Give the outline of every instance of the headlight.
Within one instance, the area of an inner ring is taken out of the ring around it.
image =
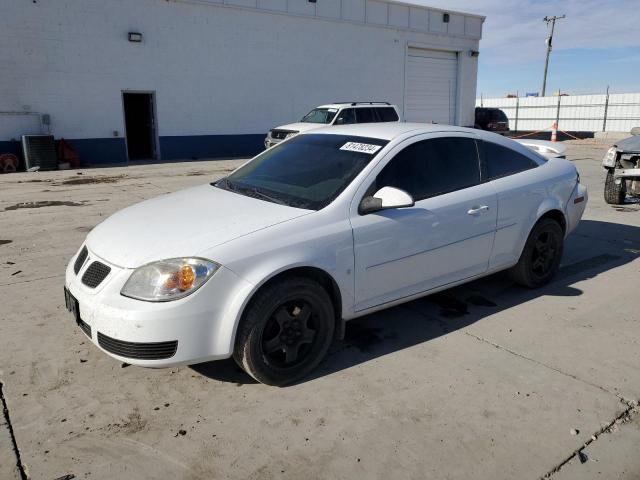
[[[160,302],[176,300],[188,296],[202,286],[218,269],[219,265],[206,259],[196,258],[176,258],[151,263],[141,266],[133,272],[123,287],[120,293],[124,296],[146,301]]]
[[[287,139],[297,135],[298,132],[291,132],[287,134],[284,139],[286,140]]]
[[[603,160],[603,166],[608,167],[615,167],[617,154],[617,150],[616,147],[611,147],[607,152]]]

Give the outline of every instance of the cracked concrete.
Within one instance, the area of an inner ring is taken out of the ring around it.
[[[19,455],[19,450],[15,441],[9,413],[3,393],[3,385],[0,381],[0,408],[3,412],[0,416],[0,479],[7,480],[18,480],[25,479],[26,475]]]
[[[0,175],[0,200],[3,206],[27,202],[75,202],[83,206],[50,205],[35,209],[0,210],[0,237],[11,242],[0,245],[0,379],[24,467],[32,479],[50,479],[72,474],[79,478],[162,478],[195,479],[401,478],[493,479],[497,478],[632,479],[640,478],[640,421],[633,400],[640,399],[640,328],[636,298],[640,264],[640,204],[629,204],[625,211],[615,210],[602,202],[603,177],[599,162],[607,147],[572,141],[568,149],[590,191],[590,201],[579,229],[568,239],[561,271],[553,284],[535,292],[518,288],[500,274],[348,323],[345,341],[334,346],[328,358],[311,377],[297,385],[280,390],[256,384],[229,360],[166,370],[123,368],[91,345],[65,312],[61,291],[64,267],[90,229],[111,213],[136,201],[218,178],[240,161],[194,162],[86,171],[80,176],[74,171]],[[0,478],[20,478],[17,466],[7,426],[0,421]],[[63,182],[107,174],[112,183]]]
[[[631,401],[627,403],[627,408],[608,424],[592,435],[590,439],[577,449],[566,459],[544,476],[545,479],[553,477],[563,479],[573,478],[578,479],[599,477],[604,478],[637,478],[640,471],[640,466],[637,462],[637,455],[640,438],[640,411],[637,401]],[[616,462],[610,462],[602,467],[593,463],[598,463],[600,458],[606,458],[606,452],[603,456],[603,450],[610,449],[614,443],[615,453],[608,456],[616,458]],[[593,443],[600,440],[600,444]],[[625,455],[620,455],[621,450]],[[616,434],[611,438],[610,434]],[[588,463],[586,467],[581,466]]]

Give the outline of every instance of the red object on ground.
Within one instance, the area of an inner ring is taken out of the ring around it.
[[[15,155],[10,153],[0,154],[0,171],[5,173],[16,172],[18,167],[19,161]]]
[[[59,163],[68,162],[71,168],[80,168],[80,161],[77,152],[64,138],[60,138],[58,146],[58,159]]]

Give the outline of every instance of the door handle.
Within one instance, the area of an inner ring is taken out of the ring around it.
[[[489,206],[485,205],[484,205],[477,207],[473,207],[470,209],[469,209],[467,213],[470,215],[475,215],[480,213],[483,211],[487,211],[489,210]]]

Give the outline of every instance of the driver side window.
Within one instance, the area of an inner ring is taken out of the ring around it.
[[[407,191],[416,201],[470,187],[480,183],[480,170],[478,153],[475,140],[463,137],[444,137],[417,142],[407,147],[396,155],[384,168],[378,175],[374,184],[369,190],[370,196],[384,186],[394,187]]]
[[[341,110],[338,115],[334,124],[337,125],[341,125],[352,124],[356,123],[355,114],[355,109],[351,108]]]

